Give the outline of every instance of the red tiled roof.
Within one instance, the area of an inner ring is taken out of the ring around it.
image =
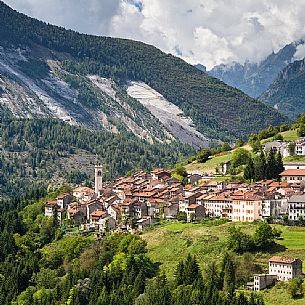
[[[287,257],[274,256],[270,258],[269,261],[270,262],[285,263],[289,263],[289,264],[293,263],[296,259],[295,258]]]
[[[279,175],[284,176],[305,176],[305,169],[289,169],[284,171]]]
[[[100,217],[106,214],[106,211],[98,210],[97,210],[93,212],[92,211],[91,216],[93,216]]]
[[[192,204],[187,207],[189,209],[195,209],[200,206],[198,205],[200,204]]]

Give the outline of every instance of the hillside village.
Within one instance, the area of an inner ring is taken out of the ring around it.
[[[285,163],[285,171],[281,173],[282,181],[266,180],[251,183],[237,182],[219,182],[211,180],[203,180],[200,175],[189,175],[188,180],[190,184],[184,185],[174,178],[171,171],[162,169],[156,169],[150,172],[137,172],[128,177],[122,177],[110,182],[102,182],[102,165],[95,166],[95,189],[83,186],[73,189],[72,194],[61,194],[56,201],[47,202],[45,209],[45,215],[50,217],[57,213],[60,222],[66,219],[71,223],[79,225],[85,230],[98,230],[102,232],[116,229],[124,231],[129,231],[135,229],[141,230],[162,219],[180,219],[188,222],[199,221],[205,217],[216,218],[224,218],[234,222],[252,222],[271,218],[275,222],[284,221],[294,223],[304,220],[305,214],[305,193],[304,189],[305,173],[305,163]]]

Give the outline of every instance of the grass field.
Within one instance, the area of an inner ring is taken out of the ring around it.
[[[147,242],[148,246],[148,255],[152,260],[161,264],[160,269],[167,275],[169,279],[173,279],[175,269],[178,262],[183,259],[189,254],[196,256],[202,270],[204,270],[206,263],[220,258],[222,252],[226,247],[226,243],[228,235],[228,228],[234,224],[228,223],[217,226],[211,226],[200,224],[169,222],[160,225],[149,231],[145,232],[142,236]],[[263,272],[267,271],[269,258],[274,255],[290,256],[299,258],[305,261],[305,228],[301,227],[291,227],[276,225],[276,228],[282,231],[282,239],[277,242],[284,247],[279,247],[279,250],[272,253],[254,253],[252,256],[253,262],[259,266]],[[291,299],[285,285],[281,284],[262,292],[266,305],[296,305],[305,304],[305,299],[295,300]],[[241,227],[243,231],[249,234],[253,233],[255,229],[255,224],[245,223],[238,223],[234,225]]]
[[[231,150],[233,151],[221,153],[217,155],[210,157],[209,160],[204,163],[200,163],[196,161],[185,166],[188,171],[198,171],[204,173],[211,174],[215,174],[216,170],[216,168],[220,166],[222,162],[223,163],[229,160],[229,154],[233,153],[235,149]],[[246,145],[241,148],[251,151],[252,149],[250,145]]]
[[[289,131],[281,132],[279,133],[283,136],[283,140],[286,141],[294,141],[298,139],[299,138],[297,134],[297,130],[287,130]],[[265,139],[261,141],[262,144],[266,144],[265,143],[273,141],[273,137],[272,137]]]

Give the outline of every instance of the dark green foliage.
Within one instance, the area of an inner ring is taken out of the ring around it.
[[[295,278],[289,281],[288,288],[288,290],[292,298],[296,299],[297,298],[303,297],[304,295],[303,283],[303,279],[299,277],[300,278]]]
[[[42,79],[48,77],[50,71],[49,67],[43,60],[31,58],[27,61],[22,61],[18,62],[20,70],[28,76],[34,79]]]
[[[284,139],[282,135],[280,134],[276,134],[273,138],[274,141],[283,141]]]
[[[254,158],[254,179],[257,181],[264,179],[266,176],[266,162],[265,155],[262,151],[259,155]]]
[[[301,123],[299,126],[297,133],[298,136],[300,137],[304,137],[305,135],[305,124]]]
[[[251,251],[254,247],[253,241],[251,237],[251,236],[248,235],[242,232],[240,228],[232,227],[230,227],[229,231],[228,248],[233,251],[237,253],[243,253],[249,251]]]
[[[288,149],[290,156],[294,156],[295,155],[295,151],[296,143],[294,142],[292,142],[288,144]]]
[[[271,179],[276,177],[278,176],[277,169],[277,163],[275,158],[275,154],[273,149],[270,149],[268,152],[266,162],[266,175],[265,175],[267,179]]]
[[[238,148],[232,153],[231,160],[231,166],[234,168],[236,168],[242,165],[244,165],[248,163],[249,159],[251,159],[251,154],[246,150],[242,148]]]
[[[253,150],[254,153],[257,153],[261,151],[262,150],[262,146],[260,142],[261,141],[256,140],[258,141],[251,142],[251,146]]]
[[[254,170],[254,164],[252,158],[249,158],[249,159],[244,169],[244,179],[247,180],[252,181],[254,178],[255,171]]]
[[[235,148],[242,147],[245,143],[246,142],[242,139],[238,139],[235,144]]]
[[[204,149],[198,153],[197,158],[198,162],[202,163],[206,162],[211,155],[211,151],[208,149]]]
[[[106,77],[110,77],[123,84],[126,79],[133,80],[142,80],[159,92],[166,98],[184,110],[185,115],[190,116],[196,125],[198,130],[214,138],[234,139],[246,136],[250,133],[270,124],[282,124],[286,119],[273,109],[266,106],[260,102],[250,98],[238,90],[229,87],[219,80],[212,78],[180,59],[162,52],[156,48],[142,43],[128,40],[84,35],[58,27],[49,25],[17,13],[1,2],[0,11],[0,33],[3,43],[25,46],[39,45],[57,52],[68,53],[72,59],[64,63],[65,68],[71,72],[75,73],[79,72],[83,75],[96,74]]]
[[[184,212],[179,211],[177,214],[177,220],[179,221],[186,222],[187,220],[187,214]]]
[[[223,290],[230,295],[233,295],[235,288],[235,277],[236,268],[233,260],[229,253],[225,252],[225,254],[222,261],[221,272],[221,279],[223,279]]]
[[[73,170],[68,173],[63,170],[62,165],[72,156],[77,157],[80,151],[96,161],[96,155],[103,160],[105,170],[104,179],[110,179],[124,174],[129,170],[136,168],[149,169],[156,167],[165,167],[178,161],[192,153],[195,149],[177,142],[166,144],[158,143],[151,145],[130,134],[120,134],[116,135],[108,132],[94,132],[81,128],[73,127],[56,120],[27,120],[1,119],[0,124],[0,134],[3,150],[0,154],[0,196],[10,195],[12,191],[17,195],[23,192],[29,184],[41,182],[46,183],[54,177],[62,177],[69,182],[79,184],[84,182],[91,178],[88,173],[93,165],[88,162],[86,171]]]
[[[275,242],[275,238],[279,237],[280,232],[278,232],[271,227],[268,223],[264,222],[260,222],[257,226],[255,232],[253,236],[253,240],[256,247],[256,248],[264,250],[270,248]]]
[[[275,240],[281,236],[281,232],[271,227],[268,223],[260,222],[257,226],[254,235],[252,236],[242,232],[240,228],[232,227],[229,230],[228,248],[233,251],[237,253],[242,253],[252,251],[271,249],[271,247],[275,245]]]
[[[226,142],[225,141],[221,147],[221,149],[223,152],[230,151],[231,150],[231,146]]]

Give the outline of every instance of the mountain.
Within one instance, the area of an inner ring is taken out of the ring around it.
[[[233,140],[247,135],[269,125],[278,125],[287,119],[273,109],[216,79],[211,77],[180,59],[149,45],[129,40],[86,35],[42,22],[16,12],[0,1],[0,88],[0,102],[3,115],[9,114],[22,118],[56,117],[74,125],[83,126],[96,130],[106,130],[116,133],[129,132],[150,143],[158,142],[165,143],[178,139],[182,142],[198,146],[207,146],[210,139]]]
[[[207,72],[209,75],[217,78],[223,81],[227,84],[241,90],[250,96],[256,98],[260,96],[273,82],[281,71],[290,63],[295,59],[293,59],[297,46],[304,43],[303,41],[299,41],[287,45],[276,53],[272,53],[265,59],[259,63],[254,63],[246,62],[244,65],[234,62],[228,65],[223,64],[215,67],[211,70]]]
[[[31,188],[50,185],[57,186],[67,183],[72,184],[90,183],[94,175],[94,164],[98,161],[103,163],[103,178],[107,180],[115,178],[135,169],[151,169],[155,167],[165,167],[185,159],[196,151],[193,147],[174,141],[168,144],[158,143],[150,144],[130,134],[117,134],[106,131],[100,132],[63,124],[60,120],[48,119],[0,119],[0,199],[10,197],[17,197],[23,195]]]
[[[296,118],[300,114],[305,113],[305,94],[304,90],[305,86],[305,59],[293,62],[286,67],[278,76],[271,86],[265,91],[259,99],[263,101],[267,104],[276,108],[281,112],[287,114],[291,118]]]

